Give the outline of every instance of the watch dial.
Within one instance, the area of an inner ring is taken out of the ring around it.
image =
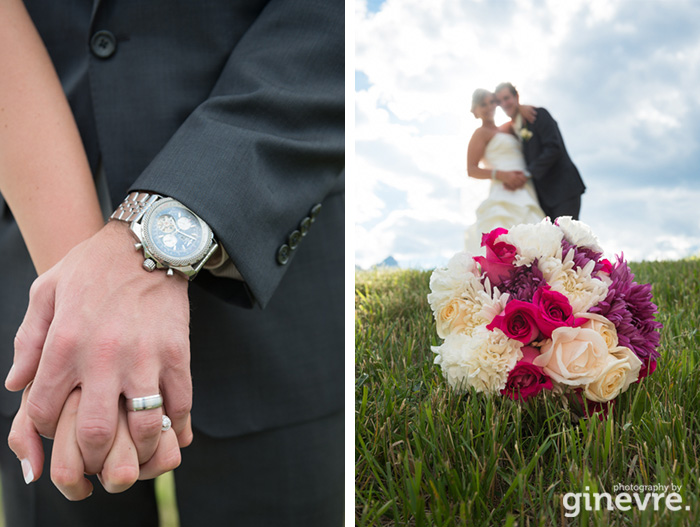
[[[167,206],[157,208],[147,225],[148,235],[152,248],[163,253],[168,259],[179,260],[187,260],[201,252],[202,246],[206,241],[200,221],[188,210],[179,205],[163,204]]]

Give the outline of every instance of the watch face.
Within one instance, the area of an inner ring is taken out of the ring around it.
[[[144,240],[146,247],[153,256],[173,267],[189,265],[203,258],[209,248],[212,237],[211,231],[207,225],[188,209],[178,202],[170,198],[166,198],[155,203],[144,216],[143,225]]]

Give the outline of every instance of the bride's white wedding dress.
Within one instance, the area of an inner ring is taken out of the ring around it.
[[[524,186],[514,191],[506,189],[502,182],[492,180],[489,195],[485,201],[481,203],[476,212],[477,220],[465,233],[465,245],[467,250],[473,254],[482,254],[484,249],[480,248],[482,233],[490,231],[498,227],[509,228],[520,223],[538,223],[546,216],[539,205],[533,182],[529,179]],[[526,171],[526,166],[520,142],[516,137],[508,133],[497,132],[487,144],[482,161],[485,168],[507,171],[515,170]]]

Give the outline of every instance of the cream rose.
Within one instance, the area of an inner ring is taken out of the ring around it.
[[[641,360],[628,348],[624,347],[616,347],[608,356],[600,375],[592,382],[585,387],[584,395],[590,400],[597,402],[605,402],[613,399],[628,389],[629,385],[637,380],[642,364]]]
[[[541,354],[533,360],[533,364],[542,367],[545,373],[556,382],[572,386],[586,385],[597,379],[609,354],[608,347],[605,341],[598,332],[588,328],[558,327],[552,333],[552,338],[541,349]]]
[[[595,330],[597,332],[602,336],[606,343],[609,351],[611,351],[618,347],[618,335],[614,324],[602,315],[591,313],[577,313],[574,318],[583,318],[588,319],[581,327]]]
[[[450,334],[458,333],[468,335],[470,335],[475,327],[484,321],[478,316],[481,309],[479,305],[461,298],[453,298],[435,313],[437,334],[442,338],[446,338]]]

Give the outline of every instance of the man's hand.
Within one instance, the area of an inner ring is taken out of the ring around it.
[[[189,421],[192,395],[189,365],[189,308],[186,279],[180,276],[169,277],[163,272],[148,273],[141,267],[142,255],[134,249],[134,240],[127,225],[120,222],[110,222],[91,238],[75,247],[64,259],[38,278],[32,286],[28,310],[16,337],[14,364],[6,381],[6,387],[13,391],[21,390],[34,380],[27,402],[27,414],[39,433],[54,438],[60,413],[70,393],[79,385],[81,394],[76,416],[76,440],[83,455],[85,473],[100,473],[114,442],[118,423],[120,395],[130,398],[162,393],[166,414],[170,417],[181,447],[191,443],[192,433]],[[161,436],[160,412],[142,411],[127,413],[129,429],[136,449],[139,465],[147,462],[154,454]]]
[[[501,182],[503,182],[505,188],[509,190],[515,190],[524,186],[527,181],[527,178],[522,171],[499,171],[498,175]]]
[[[106,490],[111,493],[121,492],[130,488],[137,479],[151,479],[177,467],[180,462],[180,452],[176,436],[172,429],[164,432],[154,456],[144,465],[139,466],[136,451],[129,433],[125,408],[122,403],[114,442],[103,467],[98,474],[98,478]],[[53,447],[51,466],[51,479],[59,490],[70,500],[83,500],[92,494],[92,483],[84,476],[85,472],[83,456],[77,443],[76,420],[81,393],[80,389],[75,389],[69,396],[60,416]],[[25,390],[20,408],[14,420],[8,440],[10,447],[21,461],[26,483],[30,483],[41,477],[44,461],[44,454],[41,440],[26,412],[27,400],[31,386]],[[151,410],[161,415],[161,410]]]

